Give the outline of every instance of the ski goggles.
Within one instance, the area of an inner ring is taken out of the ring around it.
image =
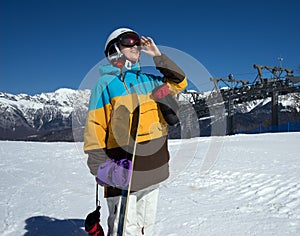
[[[123,54],[121,53],[119,48],[118,45],[121,45],[125,47],[134,47],[136,44],[140,50],[141,41],[140,38],[138,34],[133,32],[128,32],[121,35],[116,39],[114,43],[109,46],[106,52],[105,52],[110,62],[111,61],[118,60]]]
[[[123,34],[118,37],[118,43],[123,46],[126,47],[132,47],[136,45],[136,46],[140,46],[141,45],[141,41],[139,35],[133,32],[128,32]]]

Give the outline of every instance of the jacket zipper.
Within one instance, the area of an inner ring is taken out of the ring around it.
[[[130,92],[125,81],[125,73],[121,72],[121,79],[126,90],[129,95],[130,93]]]
[[[128,94],[130,94],[130,92],[128,88],[126,83],[125,82],[124,80],[123,82],[124,86]]]

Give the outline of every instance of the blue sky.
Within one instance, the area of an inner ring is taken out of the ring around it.
[[[80,0],[76,1],[56,0],[18,0],[0,0],[0,92],[36,94],[43,92],[50,92],[63,87],[75,89],[79,87],[84,77],[98,62],[104,58],[103,49],[107,37],[112,30],[119,27],[131,27],[141,34],[153,37],[157,44],[167,46],[182,51],[199,61],[209,72],[214,77],[226,77],[231,72],[236,79],[254,80],[257,71],[253,67],[254,63],[265,65],[275,66],[279,64],[278,57],[284,57],[282,66],[295,70],[295,75],[299,75],[300,57],[300,2],[288,0],[282,1],[213,1],[120,1]],[[207,86],[211,86],[208,80],[203,82]]]

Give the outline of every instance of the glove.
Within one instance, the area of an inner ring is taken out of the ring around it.
[[[169,88],[167,84],[162,84],[164,85],[159,86],[152,91],[152,96],[157,103],[158,103],[165,120],[168,124],[168,125],[173,126],[179,123],[179,119],[177,115],[179,108],[179,106],[176,101],[172,96],[170,92]]]
[[[121,189],[125,189],[128,187],[132,171],[132,163],[130,160],[126,159],[122,159],[117,161],[109,158],[106,162],[99,166],[96,179],[99,185],[116,187]]]
[[[85,221],[85,230],[89,235],[94,236],[104,236],[104,233],[103,229],[100,224],[100,206],[98,206],[96,210],[88,214]]]

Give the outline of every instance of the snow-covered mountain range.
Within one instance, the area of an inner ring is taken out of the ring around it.
[[[73,140],[72,133],[72,125],[75,127],[79,127],[84,125],[90,94],[90,90],[75,90],[63,88],[51,93],[44,93],[32,96],[25,94],[14,95],[0,92],[0,139],[21,140],[58,140],[69,141]]]
[[[239,132],[239,130],[248,130],[255,129],[261,125],[267,127],[272,125],[272,101],[270,97],[267,98],[255,100],[241,104],[236,104],[234,107],[235,112],[234,121],[234,133]],[[300,93],[289,93],[291,94],[281,95],[278,98],[278,125],[284,125],[290,122],[300,122]]]
[[[62,88],[50,93],[44,93],[31,96],[24,94],[19,94],[15,95],[7,93],[0,92],[0,139],[5,140],[28,140],[51,141],[73,141],[75,132],[76,139],[82,141],[82,136],[84,124],[90,96],[90,90],[75,90]],[[250,123],[252,127],[263,121],[270,120],[271,104],[270,98],[258,100],[250,102],[235,105],[235,112],[239,118],[234,122],[239,123],[239,129],[242,125],[243,130],[247,130],[247,126],[249,126],[249,117],[252,116]],[[300,94],[287,94],[289,95],[280,96],[279,100],[280,104],[280,118],[282,122],[289,121],[295,121],[300,122]],[[186,95],[183,95],[179,100],[186,100]],[[205,92],[202,96],[206,96]],[[247,122],[242,121],[247,119]]]

